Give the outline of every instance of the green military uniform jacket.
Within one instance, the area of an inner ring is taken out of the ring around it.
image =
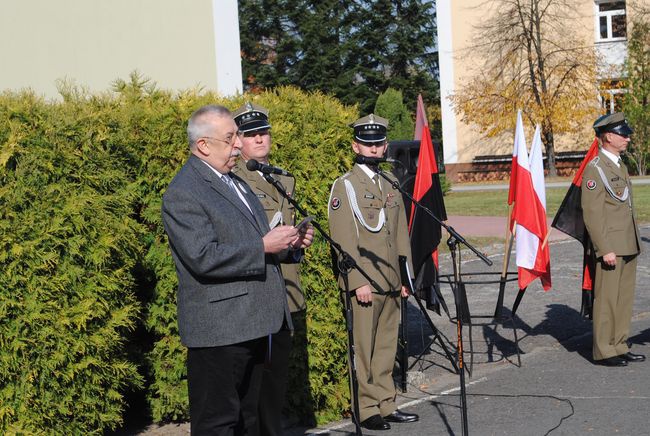
[[[634,255],[640,253],[640,245],[638,232],[633,212],[632,192],[630,179],[625,166],[617,167],[615,163],[601,151],[586,167],[583,174],[582,191],[582,200],[583,216],[586,228],[593,243],[597,258],[613,251],[617,256]]]
[[[335,181],[331,190],[328,213],[330,233],[332,237],[384,291],[400,291],[402,283],[398,259],[400,255],[405,256],[408,260],[410,271],[412,271],[410,243],[404,206],[401,194],[384,179],[379,180],[381,188],[356,164],[350,171]],[[369,282],[356,269],[349,272],[349,290],[354,290]],[[343,278],[338,276],[340,289],[345,289]],[[357,205],[358,217],[351,203],[350,198]],[[377,229],[380,220],[384,220],[384,224]]]
[[[247,183],[263,205],[266,214],[271,228],[280,225],[294,225],[295,213],[294,208],[277,190],[274,186],[269,183],[256,171],[248,171],[244,159],[239,159],[233,171]],[[289,308],[292,313],[305,309],[306,305],[300,282],[299,263],[282,263],[281,268],[285,281]],[[273,175],[275,179],[280,181],[290,195],[294,193],[295,181],[291,176]]]

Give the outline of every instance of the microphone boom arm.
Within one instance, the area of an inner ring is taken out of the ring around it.
[[[429,209],[417,200],[409,193],[404,190],[399,182],[388,177],[384,171],[378,168],[376,173],[389,182],[393,188],[404,195],[416,206],[423,210],[447,231],[454,239],[463,244],[477,255],[482,260],[488,265],[490,266],[494,263],[482,253],[478,251],[475,247],[468,242],[450,226],[446,224]]]

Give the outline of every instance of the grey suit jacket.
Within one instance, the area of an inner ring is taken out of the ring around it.
[[[290,323],[290,316],[285,294],[284,282],[276,256],[264,254],[262,237],[270,230],[261,204],[242,179],[235,180],[243,189],[253,214],[230,188],[200,159],[192,155],[172,181],[163,197],[162,215],[178,276],[177,312],[181,342],[188,347],[208,347],[234,344],[261,337],[279,331],[285,318]]]

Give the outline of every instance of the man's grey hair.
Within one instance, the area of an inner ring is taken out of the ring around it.
[[[188,121],[187,130],[188,141],[190,150],[194,151],[196,147],[196,141],[202,137],[209,136],[209,131],[211,127],[211,116],[224,117],[231,117],[231,112],[226,107],[219,105],[207,105],[200,108],[193,113]]]

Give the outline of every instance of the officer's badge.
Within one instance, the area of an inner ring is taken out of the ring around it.
[[[369,199],[373,199],[376,197],[373,194],[367,193],[364,196],[364,198]]]
[[[331,203],[331,207],[333,210],[337,210],[340,206],[341,205],[340,201],[337,197],[333,197]]]
[[[266,195],[262,193],[257,193],[257,197],[260,198],[266,198]]]
[[[620,180],[620,177],[617,176],[610,179],[613,183],[614,182]]]
[[[596,181],[591,179],[587,181],[586,184],[587,189],[592,190],[596,188]]]

